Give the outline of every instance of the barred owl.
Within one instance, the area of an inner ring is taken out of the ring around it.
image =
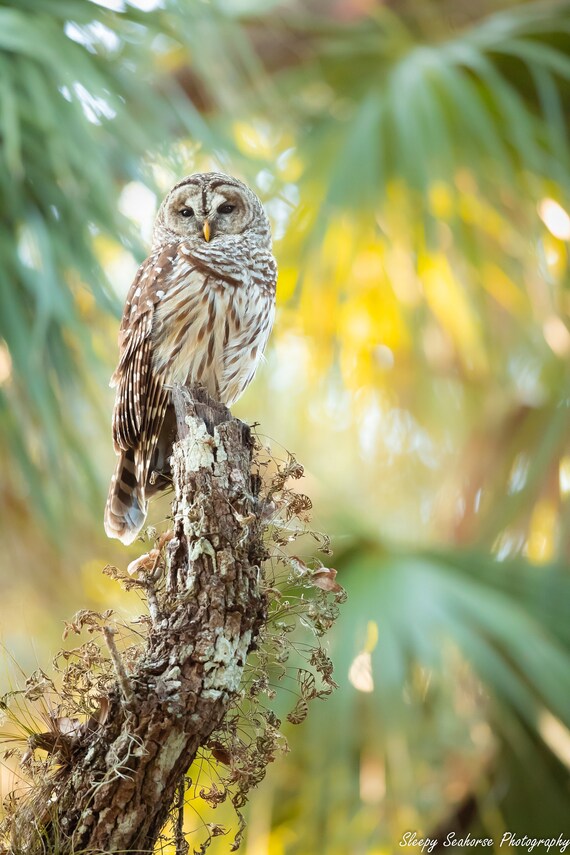
[[[270,332],[274,316],[276,264],[272,254],[269,221],[257,196],[238,179],[218,173],[207,173],[188,176],[173,187],[161,204],[154,227],[152,252],[138,270],[127,297],[119,333],[119,362],[110,383],[117,389],[112,428],[115,451],[119,459],[112,479],[105,511],[105,531],[128,545],[137,535],[146,519],[148,497],[165,485],[159,474],[164,470],[173,437],[171,394],[172,384],[203,384],[213,398],[229,406],[238,399],[254,376]]]

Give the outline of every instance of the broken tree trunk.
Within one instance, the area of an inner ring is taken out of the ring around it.
[[[178,788],[198,749],[206,743],[235,698],[248,651],[252,649],[265,615],[265,600],[260,588],[260,568],[264,557],[257,499],[259,482],[252,474],[253,445],[249,429],[199,390],[174,390],[179,436],[172,456],[174,531],[168,547],[166,579],[158,596],[149,600],[152,624],[137,661],[126,671],[108,628],[104,631],[118,677],[105,704],[107,711],[103,723],[91,721],[70,735],[58,734],[57,738],[62,764],[57,772],[21,804],[12,824],[13,852],[31,855],[54,851],[64,855],[74,852],[152,852],[170,811]]]

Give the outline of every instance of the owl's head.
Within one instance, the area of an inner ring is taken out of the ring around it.
[[[270,241],[270,230],[268,218],[256,194],[237,178],[219,173],[197,173],[183,179],[171,189],[162,203],[157,216],[154,234],[154,244],[174,239],[184,239],[189,245],[202,246],[211,242],[213,246],[226,242],[230,236],[234,242],[240,236],[250,235]]]

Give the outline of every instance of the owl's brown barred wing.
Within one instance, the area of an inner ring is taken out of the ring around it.
[[[122,355],[124,345],[128,345],[129,332],[136,324],[139,318],[147,313],[161,298],[164,293],[163,283],[168,279],[175,265],[179,249],[179,244],[174,242],[163,246],[151,253],[139,268],[127,295],[122,317],[119,335],[119,342]]]
[[[160,374],[152,374],[147,387],[147,398],[145,402],[144,414],[139,444],[135,451],[135,465],[136,477],[139,484],[146,485],[149,475],[149,468],[159,437],[170,398],[170,388],[164,387],[164,377]]]
[[[119,364],[111,379],[111,386],[117,386],[116,400],[113,415],[113,437],[116,453],[138,446],[143,428],[144,413],[149,392],[149,384],[152,371],[152,334],[155,306],[164,296],[177,254],[177,245],[172,244],[149,256],[139,269],[127,296],[119,336]]]
[[[145,490],[152,453],[164,417],[169,393],[163,387],[164,379],[163,372],[154,370],[152,333],[155,319],[155,307],[165,295],[177,254],[176,244],[169,244],[153,253],[139,268],[128,294],[119,333],[119,362],[110,384],[118,388],[113,416],[113,435],[115,450],[119,457],[111,483],[105,511],[105,530],[110,537],[116,537],[126,544],[131,543],[140,531],[146,517],[147,505]]]
[[[123,450],[136,447],[139,441],[143,424],[144,402],[147,396],[148,378],[151,370],[152,354],[152,345],[150,335],[141,338],[130,359],[126,361],[118,382],[116,401],[113,416],[113,437],[116,451]]]

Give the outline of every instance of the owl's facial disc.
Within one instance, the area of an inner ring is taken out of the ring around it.
[[[197,241],[208,242],[227,236],[236,236],[242,234],[254,220],[255,206],[245,189],[233,183],[229,178],[227,184],[223,181],[214,182],[213,186],[191,182],[176,188],[167,200],[165,215],[166,225],[172,232],[193,242]]]

